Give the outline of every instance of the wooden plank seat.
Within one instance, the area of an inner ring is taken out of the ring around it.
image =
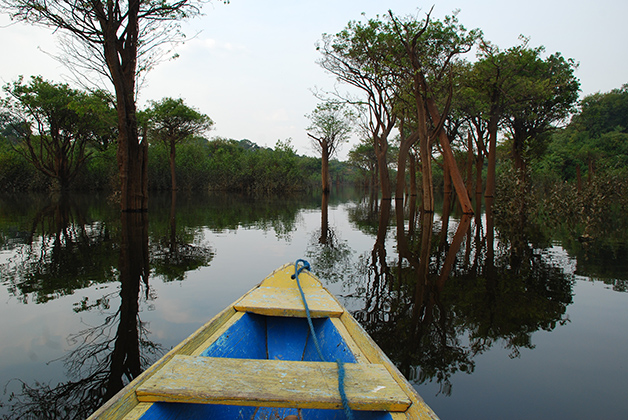
[[[144,402],[168,402],[205,403],[250,406],[334,409],[342,408],[338,387],[338,369],[336,363],[220,358],[177,355],[136,390],[138,400]],[[383,365],[347,363],[345,367],[345,391],[351,408],[355,410],[382,411],[406,411],[412,402]]]
[[[259,287],[244,297],[234,304],[234,308],[238,311],[243,312],[248,312],[270,316],[293,317],[306,317],[306,311],[299,290],[295,288]],[[336,317],[340,317],[344,311],[334,298],[330,295],[328,291],[322,288],[309,288],[304,291],[312,318]]]

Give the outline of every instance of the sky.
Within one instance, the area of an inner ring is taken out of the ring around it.
[[[507,0],[448,0],[444,1],[374,0],[277,0],[270,2],[255,0],[231,0],[229,4],[214,0],[203,7],[203,15],[182,24],[189,40],[176,48],[179,58],[161,63],[150,73],[139,97],[140,107],[165,97],[183,98],[186,104],[209,116],[216,124],[208,136],[250,140],[262,146],[274,147],[277,141],[289,139],[298,154],[315,155],[305,129],[311,124],[306,115],[312,112],[319,101],[313,94],[313,89],[332,89],[336,81],[317,64],[320,54],[314,47],[324,33],[334,34],[344,29],[349,21],[366,19],[386,14],[389,9],[399,16],[411,15],[423,18],[433,5],[432,17],[441,19],[459,9],[458,21],[469,29],[480,28],[487,39],[503,49],[519,44],[519,35],[530,37],[530,47],[545,46],[548,55],[557,52],[580,63],[575,75],[581,80],[581,96],[599,92],[607,92],[628,82],[628,0],[529,0],[524,2]],[[51,30],[22,24],[12,24],[7,15],[0,15],[0,82],[3,86],[21,76],[40,75],[50,81],[71,83],[70,72],[49,56],[58,53],[57,38]],[[339,151],[338,157],[343,160],[357,137]],[[465,58],[471,61],[476,57],[471,55]]]

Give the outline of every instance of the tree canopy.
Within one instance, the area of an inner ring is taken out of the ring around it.
[[[315,150],[321,155],[322,163],[322,173],[321,171],[323,193],[330,192],[329,159],[333,158],[341,144],[348,141],[353,125],[354,114],[344,104],[331,101],[318,104],[312,114],[306,115],[311,121],[311,125],[306,129],[308,135],[311,139]]]
[[[13,133],[18,142],[14,147],[38,170],[56,181],[56,187],[65,191],[90,155],[88,144],[101,145],[108,143],[115,134],[113,108],[106,95],[101,92],[89,93],[71,88],[66,84],[55,84],[37,76],[30,79],[29,83],[24,83],[22,78],[4,87],[7,97],[2,102],[12,121]]]
[[[146,117],[148,121],[149,137],[154,141],[161,141],[170,151],[171,184],[172,190],[177,190],[175,169],[176,149],[176,145],[194,136],[198,136],[203,134],[212,127],[213,121],[208,116],[185,104],[183,99],[164,98],[159,101],[151,101],[150,105],[146,112]]]

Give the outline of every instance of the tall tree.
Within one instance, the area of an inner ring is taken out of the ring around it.
[[[20,143],[16,144],[16,149],[40,172],[53,179],[55,189],[66,190],[91,154],[88,150],[88,143],[100,144],[106,141],[111,132],[111,126],[116,124],[111,117],[113,110],[105,95],[100,93],[89,94],[83,91],[72,89],[66,84],[54,84],[37,76],[31,78],[29,83],[25,84],[22,78],[4,87],[7,97],[2,103],[11,115],[13,131]]]
[[[434,84],[440,83],[445,75],[450,73],[453,60],[459,55],[468,52],[474,44],[479,34],[478,30],[467,31],[457,20],[455,16],[446,17],[443,21],[432,20],[429,12],[423,21],[418,21],[414,18],[399,19],[389,10],[389,14],[392,24],[392,29],[403,46],[403,55],[400,62],[410,76],[416,114],[416,131],[411,135],[402,137],[400,148],[398,172],[405,172],[405,162],[412,143],[418,139],[422,171],[423,211],[434,211],[434,201],[431,162],[432,158],[431,142],[435,137],[439,139],[447,167],[451,173],[458,196],[465,213],[474,213],[463,181],[455,161],[447,135],[443,128],[453,93],[450,82],[445,106],[440,111],[436,105]],[[403,177],[398,177],[397,188],[398,196],[403,190]]]
[[[171,173],[171,188],[174,192],[177,189],[175,165],[176,153],[176,146],[196,135],[201,135],[212,127],[213,122],[208,116],[185,104],[183,99],[164,98],[159,101],[151,101],[146,113],[148,124],[150,138],[162,142],[169,151],[169,161]]]
[[[316,109],[310,114],[305,116],[311,120],[311,125],[306,129],[308,136],[312,139],[312,143],[317,152],[321,154],[321,159],[322,167],[321,172],[322,188],[323,194],[329,193],[331,186],[331,179],[329,169],[329,160],[334,156],[341,144],[347,141],[352,130],[354,115],[345,105],[330,101],[328,101],[317,105]]]
[[[178,20],[199,15],[201,0],[147,0],[143,1],[125,0],[94,0],[86,2],[77,2],[73,0],[62,0],[50,2],[45,0],[0,0],[0,10],[9,13],[13,19],[52,28],[68,35],[78,48],[71,49],[79,55],[94,58],[114,87],[118,117],[118,165],[120,184],[121,211],[146,211],[148,207],[147,142],[141,141],[138,132],[136,98],[136,80],[139,71],[151,68],[159,48],[179,33]]]
[[[334,35],[324,34],[322,43],[316,47],[322,54],[319,65],[334,75],[339,81],[357,89],[363,96],[356,98],[347,95],[344,99],[351,103],[360,104],[366,115],[366,124],[377,158],[382,198],[388,200],[392,198],[388,166],[388,139],[397,122],[397,117],[393,110],[398,86],[398,75],[390,69],[388,57],[393,49],[399,47],[394,42],[383,21],[373,19],[366,22],[350,22],[344,30]]]
[[[478,60],[474,65],[468,80],[468,86],[475,91],[474,97],[476,104],[482,107],[485,115],[484,119],[488,120],[488,162],[485,192],[485,197],[493,197],[495,192],[496,170],[497,136],[504,113],[519,100],[516,91],[516,82],[518,74],[522,71],[521,61],[529,50],[527,46],[528,40],[524,37],[521,44],[503,51],[489,42],[481,40],[478,51]]]
[[[520,177],[525,177],[526,168],[529,160],[533,155],[540,155],[543,151],[549,138],[546,134],[559,123],[564,122],[570,114],[574,112],[580,88],[580,84],[574,73],[577,66],[573,60],[563,58],[559,52],[544,59],[539,56],[543,51],[543,47],[525,50],[520,57],[520,71],[516,80],[516,85],[511,93],[517,99],[505,113],[505,123],[510,132],[512,142],[511,153],[515,168],[519,171]]]

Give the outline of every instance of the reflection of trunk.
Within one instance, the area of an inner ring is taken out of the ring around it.
[[[408,213],[409,223],[408,236],[410,237],[414,236],[416,220],[417,210],[416,206],[417,196],[415,195],[410,195],[409,202],[409,206]]]
[[[378,227],[376,239],[372,253],[372,263],[375,273],[380,273],[375,275],[378,277],[383,277],[387,269],[386,264],[386,253],[385,242],[390,216],[391,204],[391,200],[382,199],[379,214]],[[381,267],[381,271],[377,269]]]
[[[179,251],[179,247],[177,242],[176,231],[176,202],[177,192],[173,189],[171,193],[170,223],[170,232],[168,244],[169,248],[169,252],[170,256],[173,256],[175,261],[179,261],[178,255]],[[148,288],[147,291],[148,294]]]
[[[487,277],[492,277],[492,273],[494,272],[494,222],[492,210],[493,202],[494,200],[490,197],[486,197],[485,201],[486,205],[486,244],[487,248],[486,257],[486,265]]]
[[[121,235],[119,269],[121,286],[121,297],[120,320],[114,349],[111,356],[111,372],[104,399],[107,400],[124,386],[124,378],[130,381],[141,373],[139,346],[139,329],[138,320],[140,280],[148,284],[148,215],[144,212],[127,213],[123,212],[121,216]]]
[[[329,228],[328,215],[328,211],[329,193],[322,193],[321,216],[321,234],[319,240],[319,244],[327,244],[328,240]]]
[[[453,267],[458,251],[463,240],[470,227],[471,221],[471,215],[463,215],[448,250],[447,255],[441,269],[440,277],[438,283],[438,290],[442,290],[447,279]]]
[[[448,231],[449,219],[451,208],[451,190],[449,193],[445,193],[443,203],[443,213],[441,219],[442,224],[441,227],[441,238],[439,246],[442,250],[446,243],[448,235]]]
[[[418,269],[417,270],[417,282],[415,292],[414,307],[412,317],[417,325],[425,301],[428,297],[424,293],[428,283],[429,265],[431,250],[432,228],[434,217],[433,212],[421,212],[421,244]]]

